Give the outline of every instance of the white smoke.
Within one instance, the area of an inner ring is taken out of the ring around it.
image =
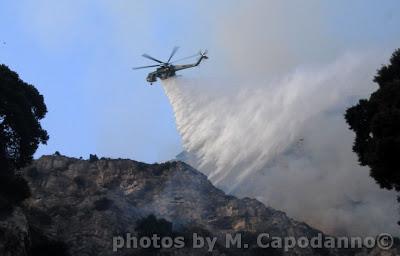
[[[225,190],[239,196],[252,196],[275,208],[286,211],[290,216],[305,221],[329,233],[338,234],[374,234],[382,232],[397,232],[395,223],[397,218],[395,194],[380,189],[368,175],[368,170],[358,166],[355,154],[351,151],[353,135],[347,128],[343,116],[345,109],[355,103],[358,98],[364,97],[375,88],[370,79],[378,64],[365,57],[346,55],[331,64],[323,67],[298,70],[276,81],[254,84],[242,80],[230,85],[222,79],[210,81],[193,80],[180,77],[164,81],[164,89],[172,104],[178,129],[181,134],[184,148],[197,159],[191,163],[200,170],[207,174],[212,182]]]

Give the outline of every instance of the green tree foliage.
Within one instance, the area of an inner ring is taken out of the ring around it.
[[[378,90],[371,94],[370,98],[360,100],[358,104],[348,109],[345,115],[345,118],[350,127],[356,134],[353,150],[358,156],[359,161],[361,165],[370,167],[371,171],[371,175],[381,187],[388,189],[395,189],[400,192],[400,87],[400,48],[393,53],[388,65],[380,68],[377,73],[374,80],[379,86]]]
[[[18,74],[12,71],[6,65],[0,65],[0,208],[8,208],[14,204],[19,202],[29,196],[29,189],[25,181],[20,177],[15,175],[15,171],[28,165],[33,160],[33,155],[37,149],[40,143],[46,143],[48,139],[47,133],[41,126],[39,121],[44,117],[47,111],[43,97],[34,86],[26,83],[19,78]]]

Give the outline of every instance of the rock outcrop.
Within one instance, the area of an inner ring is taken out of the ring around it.
[[[66,244],[70,255],[145,255],[157,255],[206,255],[208,248],[194,249],[190,246],[180,249],[164,249],[153,252],[126,248],[113,252],[113,239],[129,234],[136,235],[137,221],[152,214],[171,223],[175,234],[189,236],[193,231],[218,237],[217,244],[209,255],[350,255],[357,253],[363,256],[367,251],[342,251],[322,249],[300,248],[296,247],[286,252],[279,249],[265,249],[255,248],[256,236],[261,233],[267,233],[271,236],[311,237],[321,232],[303,223],[291,219],[284,213],[265,206],[257,200],[247,198],[239,199],[228,195],[213,186],[203,174],[183,162],[169,162],[161,164],[146,164],[130,160],[116,159],[118,160],[104,159],[90,161],[58,156],[44,156],[22,171],[32,190],[32,196],[23,206],[24,215],[19,208],[14,213],[12,219],[0,220],[1,239],[11,241],[10,236],[14,236],[18,244],[12,245],[20,248],[20,252],[11,255],[25,255],[23,250],[32,243],[32,231],[38,233],[50,241],[60,241]],[[242,234],[243,240],[249,240],[249,250],[224,249],[225,234]],[[20,230],[12,233],[4,230]]]

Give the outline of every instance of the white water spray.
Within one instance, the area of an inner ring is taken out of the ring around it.
[[[322,68],[306,70],[299,70],[277,82],[257,85],[248,85],[244,82],[228,86],[222,81],[204,81],[185,79],[180,77],[164,81],[164,89],[173,107],[178,129],[181,135],[185,150],[195,157],[193,165],[206,174],[212,182],[227,191],[237,195],[257,197],[265,203],[288,212],[291,216],[308,222],[331,233],[343,233],[372,234],[378,232],[395,231],[396,213],[394,194],[379,189],[368,175],[368,171],[358,166],[355,155],[351,152],[352,134],[345,125],[343,115],[345,108],[354,103],[355,98],[365,97],[374,86],[370,81],[370,66],[365,65],[365,59],[347,56],[328,66]],[[387,218],[388,211],[393,214],[393,218]],[[351,184],[357,181],[357,187]]]

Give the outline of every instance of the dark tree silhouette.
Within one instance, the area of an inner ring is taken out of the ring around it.
[[[156,218],[156,216],[152,214],[151,214],[146,217],[141,219],[136,222],[136,226],[135,230],[138,234],[139,237],[144,237],[142,236],[150,237],[154,234],[157,234],[162,237],[163,236],[172,236],[173,232],[172,227],[172,223],[166,220],[161,218],[161,219]]]
[[[28,165],[33,160],[33,155],[37,149],[40,143],[46,143],[48,139],[47,131],[43,130],[39,122],[45,115],[47,111],[43,98],[34,86],[26,83],[19,78],[18,74],[12,71],[6,65],[0,65],[0,209],[7,209],[29,196],[29,189],[24,179],[15,175],[15,171]]]
[[[93,163],[94,162],[98,161],[99,160],[97,155],[95,154],[90,154],[89,158],[89,162]]]
[[[390,63],[386,66],[382,66],[378,71],[373,81],[379,85],[378,90],[371,94],[370,98],[360,100],[358,104],[348,109],[345,115],[345,118],[350,127],[356,134],[353,150],[358,156],[360,164],[364,166],[369,166],[371,170],[370,174],[382,188],[400,190],[400,48],[393,53],[390,59]]]
[[[139,237],[151,237],[156,234],[162,237],[174,237],[174,233],[172,229],[172,223],[162,218],[158,219],[155,215],[151,214],[146,217],[140,219],[136,222],[136,226],[135,230]],[[136,255],[146,256],[161,255],[165,255],[158,253],[162,248],[156,248],[152,246],[148,248],[139,249],[138,254]]]

